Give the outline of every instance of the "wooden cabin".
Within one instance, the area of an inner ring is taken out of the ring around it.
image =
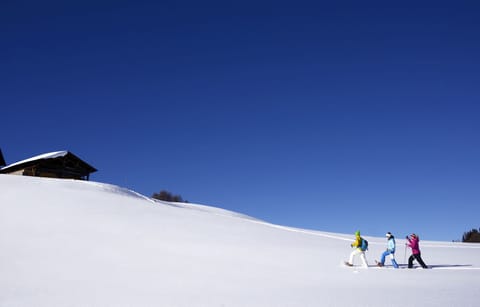
[[[59,151],[40,155],[2,167],[0,165],[0,174],[8,174],[43,177],[72,179],[85,180],[89,180],[90,174],[98,170],[85,162],[69,151]],[[0,161],[6,164],[0,151]]]

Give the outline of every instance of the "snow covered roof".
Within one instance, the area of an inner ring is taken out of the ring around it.
[[[52,152],[39,155],[32,157],[28,159],[22,160],[6,166],[1,168],[0,169],[0,170],[4,170],[15,167],[16,166],[28,163],[34,161],[45,159],[50,159],[60,157],[62,157],[68,154],[68,151],[55,151],[57,152]]]

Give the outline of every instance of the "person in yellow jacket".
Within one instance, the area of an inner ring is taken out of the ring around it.
[[[353,260],[355,256],[359,255],[362,261],[362,264],[364,268],[368,268],[368,265],[365,254],[366,248],[364,243],[364,239],[360,236],[360,231],[356,231],[355,234],[355,240],[351,245],[352,248],[356,248],[351,252],[350,256],[349,261],[344,263],[348,266],[353,266]]]

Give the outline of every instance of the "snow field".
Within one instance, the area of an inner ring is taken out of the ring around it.
[[[263,306],[476,306],[480,289],[480,245],[445,242],[420,242],[423,259],[433,269],[406,269],[345,267],[341,263],[349,257],[352,235],[306,230],[274,225],[230,211],[202,205],[159,202],[124,188],[92,182],[0,175],[0,306]],[[367,258],[371,266],[387,245],[385,238],[366,237],[370,242]],[[403,265],[404,253],[404,240],[397,238],[397,262]]]

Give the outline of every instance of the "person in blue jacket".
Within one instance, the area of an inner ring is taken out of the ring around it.
[[[394,236],[389,232],[386,233],[387,241],[387,250],[382,253],[381,260],[376,264],[379,266],[384,266],[385,260],[385,258],[389,255],[390,255],[391,261],[394,268],[399,268],[399,267],[395,259],[395,251],[396,245]]]

